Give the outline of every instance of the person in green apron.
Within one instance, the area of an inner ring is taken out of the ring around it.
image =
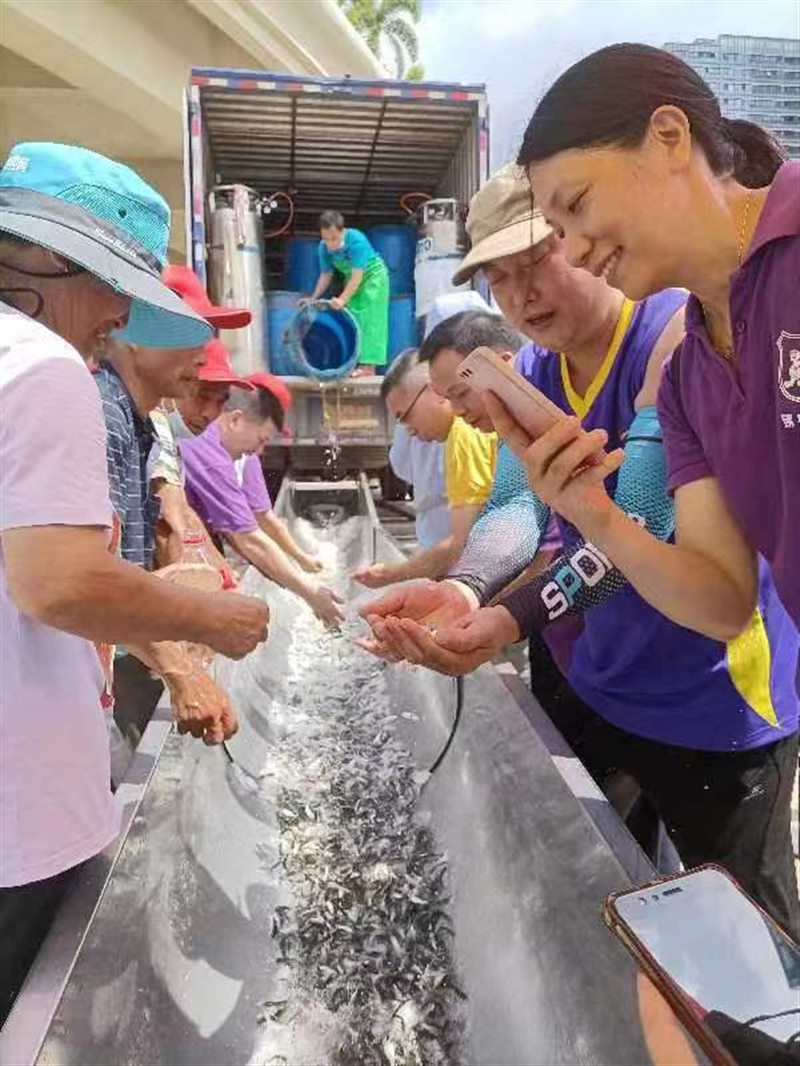
[[[321,239],[318,252],[320,269],[320,276],[310,297],[311,302],[320,298],[332,283],[334,270],[345,283],[342,292],[330,301],[335,310],[347,307],[358,323],[360,335],[357,375],[374,374],[377,367],[385,365],[387,358],[388,334],[389,275],[385,264],[364,233],[357,229],[345,226],[343,216],[337,211],[325,211],[320,216],[319,223]]]

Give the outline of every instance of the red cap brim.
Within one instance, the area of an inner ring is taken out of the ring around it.
[[[202,312],[204,318],[214,327],[218,329],[236,329],[248,326],[252,320],[252,314],[250,310],[246,309],[218,307],[213,307]]]
[[[244,379],[232,376],[223,371],[212,370],[206,373],[205,368],[201,368],[198,374],[198,379],[203,382],[214,384],[224,384],[240,388],[246,391],[254,391],[255,387],[252,383]]]

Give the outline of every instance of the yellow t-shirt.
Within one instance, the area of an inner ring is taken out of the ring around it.
[[[486,434],[469,426],[462,418],[456,416],[445,444],[445,475],[448,504],[452,507],[470,505],[483,505],[490,495],[493,483],[497,444],[496,433]]]

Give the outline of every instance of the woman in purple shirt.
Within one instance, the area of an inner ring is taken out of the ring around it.
[[[688,288],[687,335],[665,370],[658,400],[676,510],[676,545],[659,541],[617,509],[602,485],[609,467],[583,467],[599,443],[572,418],[533,443],[517,440],[536,492],[609,556],[643,597],[676,622],[724,641],[746,628],[757,597],[757,552],[769,562],[783,604],[797,624],[800,620],[800,162],[787,162],[770,134],[749,122],[725,119],[711,90],[694,70],[670,53],[644,45],[624,44],[601,49],[574,65],[546,92],[528,126],[518,162],[526,167],[537,202],[565,239],[568,258],[638,300],[670,286]],[[611,465],[622,463],[621,453],[613,454]]]

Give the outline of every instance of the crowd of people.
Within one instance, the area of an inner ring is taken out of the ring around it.
[[[403,353],[384,374],[380,393],[397,428],[391,456],[397,473],[414,484],[421,549],[403,562],[365,567],[352,576],[369,589],[394,586],[361,608],[372,634],[360,643],[369,653],[453,674],[466,674],[518,641],[529,640],[532,688],[544,708],[624,817],[642,800],[665,828],[685,866],[717,861],[797,940],[800,921],[789,806],[797,768],[800,577],[800,162],[786,162],[773,139],[753,124],[726,120],[705,82],[681,60],[657,49],[624,44],[600,50],[571,67],[540,100],[516,161],[498,171],[472,200],[467,225],[472,244],[453,282],[484,275],[498,311],[472,293],[435,316],[420,347]],[[270,374],[237,377],[216,331],[247,326],[249,310],[214,306],[191,269],[168,265],[169,211],[164,199],[128,168],[79,147],[29,142],[13,149],[0,175],[0,388],[2,699],[0,721],[0,1024],[5,1018],[61,899],[83,864],[112,841],[118,830],[108,728],[113,721],[129,740],[135,727],[113,703],[113,664],[133,661],[164,680],[179,730],[214,745],[236,732],[236,711],[205,669],[212,653],[242,658],[268,637],[267,605],[236,590],[235,557],[301,598],[327,626],[342,621],[343,604],[319,582],[320,564],[273,513],[259,456],[283,428],[292,395]],[[490,347],[565,413],[552,429],[534,441],[497,396],[469,387],[457,370],[476,347]],[[337,270],[346,281],[341,300],[385,301],[384,272],[335,213],[325,213],[319,293]]]
[[[661,820],[685,866],[718,861],[797,940],[800,914],[791,831],[791,800],[798,758],[798,623],[800,604],[800,162],[786,162],[770,135],[750,123],[725,120],[704,81],[678,58],[654,48],[622,44],[601,50],[574,65],[546,92],[527,128],[517,164],[497,172],[472,200],[467,225],[473,245],[453,281],[482,272],[503,317],[472,310],[453,316],[430,331],[415,358],[428,368],[430,388],[470,425],[500,438],[491,497],[469,530],[462,553],[443,576],[393,589],[362,608],[373,634],[362,646],[394,662],[404,660],[452,674],[465,674],[524,637],[531,641],[531,680],[535,693],[589,770],[623,813],[641,796]],[[535,442],[493,394],[481,394],[456,374],[461,361],[477,346],[490,346],[567,416]],[[418,574],[430,557],[423,553],[404,568]],[[509,324],[531,341],[522,347],[507,336]],[[411,413],[405,428],[421,438]],[[620,772],[639,789],[620,786]]]
[[[315,577],[322,568],[273,513],[259,457],[268,441],[282,431],[291,396],[283,382],[265,373],[239,378],[216,332],[248,325],[250,310],[214,306],[191,269],[166,264],[170,212],[163,198],[128,168],[80,147],[33,142],[15,147],[0,174],[0,367],[2,498],[2,699],[0,771],[0,1021],[4,1020],[62,897],[84,863],[114,840],[119,825],[112,790],[126,769],[125,752],[142,734],[139,709],[114,700],[114,669],[156,674],[166,686],[178,729],[213,746],[236,732],[236,710],[205,669],[214,651],[237,659],[267,638],[268,608],[261,599],[239,595],[226,544],[237,558],[304,599],[327,625],[342,620],[341,604]]]

